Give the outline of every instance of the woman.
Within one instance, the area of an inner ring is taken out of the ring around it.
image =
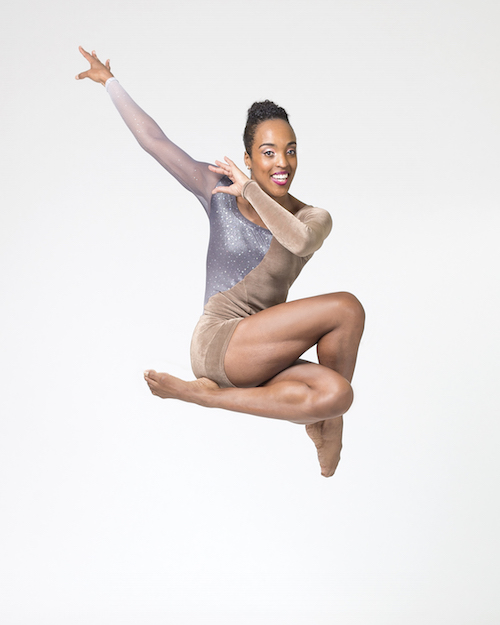
[[[309,206],[290,195],[289,189],[297,167],[296,138],[285,111],[271,102],[256,103],[251,107],[245,133],[245,163],[251,174],[250,179],[227,157],[214,166],[195,161],[171,142],[151,118],[135,104],[111,73],[109,60],[102,64],[93,51],[91,55],[80,47],[81,54],[90,62],[90,70],[77,75],[77,79],[89,78],[105,86],[119,112],[141,145],[187,188],[199,198],[210,218],[211,232],[207,263],[207,288],[204,313],[195,329],[191,351],[192,365],[197,381],[186,381],[151,370],[145,372],[145,379],[154,395],[164,398],[174,398],[208,407],[215,407],[304,424],[317,449],[322,475],[332,476],[340,459],[343,419],[353,400],[351,382],[364,323],[364,311],[358,300],[349,293],[333,293],[286,303],[288,290],[304,265],[321,245],[331,229],[331,219],[327,211]],[[316,344],[319,364],[300,360],[300,356]]]

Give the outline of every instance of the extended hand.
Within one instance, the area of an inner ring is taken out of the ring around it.
[[[109,59],[103,64],[98,58],[94,50],[91,54],[86,51],[79,45],[79,49],[81,53],[90,64],[90,69],[77,75],[75,78],[79,80],[87,77],[94,81],[104,85],[109,78],[114,76],[113,75],[110,70],[110,63]]]
[[[241,196],[242,189],[244,185],[249,179],[228,157],[224,157],[225,163],[215,160],[217,167],[209,165],[209,169],[214,172],[227,176],[233,183],[231,186],[225,187],[220,186],[213,189],[212,194],[220,192],[230,194],[236,196],[236,197]]]

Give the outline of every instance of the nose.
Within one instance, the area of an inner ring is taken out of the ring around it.
[[[287,168],[288,166],[288,159],[286,153],[282,152],[278,152],[277,155],[276,165],[280,167]]]

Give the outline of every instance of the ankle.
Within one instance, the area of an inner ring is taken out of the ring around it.
[[[201,379],[188,383],[186,400],[204,407],[210,408],[213,407],[217,407],[217,403],[216,399],[217,393],[220,389],[214,382],[205,378],[200,378]]]

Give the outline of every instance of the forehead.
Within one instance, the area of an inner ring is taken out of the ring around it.
[[[274,119],[261,122],[256,128],[255,133],[254,146],[258,148],[262,143],[271,143],[276,145],[287,144],[291,142],[296,142],[296,136],[290,124],[281,119]]]

